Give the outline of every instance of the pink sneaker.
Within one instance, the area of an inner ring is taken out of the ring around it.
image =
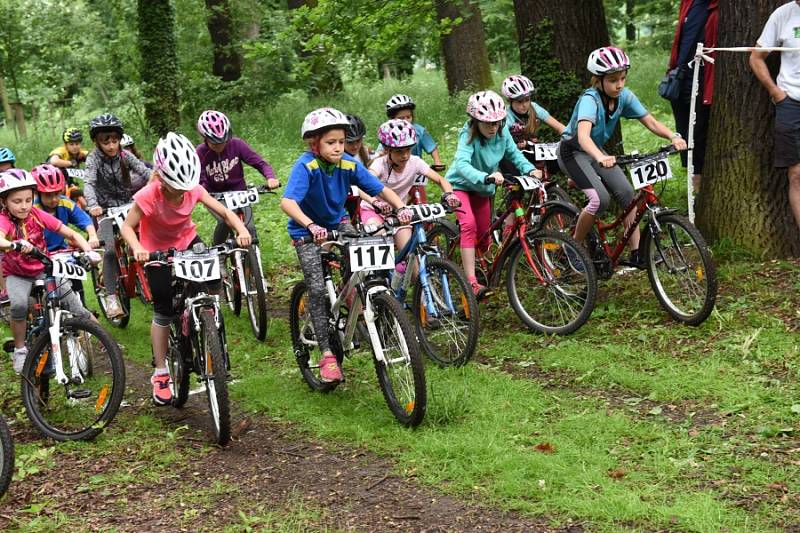
[[[167,374],[154,375],[151,378],[151,383],[153,386],[153,391],[152,396],[154,404],[158,406],[165,406],[170,404],[172,399],[172,392],[170,386],[170,376]]]
[[[338,382],[343,380],[343,375],[342,373],[335,355],[328,353],[320,360],[320,377],[323,382]]]

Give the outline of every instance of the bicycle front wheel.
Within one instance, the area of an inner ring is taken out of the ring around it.
[[[541,230],[527,233],[524,242],[520,242],[510,255],[506,282],[509,299],[513,309],[526,326],[535,331],[548,334],[564,335],[574,332],[587,321],[595,305],[597,286],[596,272],[588,253],[575,240],[563,233]]]
[[[201,339],[200,345],[202,352],[202,379],[205,385],[216,444],[223,446],[230,441],[230,410],[227,386],[227,372],[225,356],[222,345],[220,332],[215,322],[213,309],[207,308],[200,313],[201,327],[200,335]]]
[[[12,436],[9,428],[4,418],[0,415],[0,499],[5,494],[11,482],[14,469],[14,446]]]
[[[420,346],[425,354],[440,366],[460,366],[466,363],[473,355],[477,346],[479,327],[479,319],[478,304],[470,285],[462,271],[451,261],[430,255],[425,262],[425,283],[422,274],[418,276],[415,286],[412,308],[417,336]]]
[[[225,299],[230,310],[238,317],[241,311],[241,290],[239,277],[236,267],[234,255],[228,255],[225,261],[226,272],[222,279],[222,283],[224,292]]]
[[[263,276],[262,268],[260,264],[254,247],[251,247],[250,251],[247,255],[247,259],[244,265],[246,298],[251,327],[256,338],[261,341],[265,340],[267,333],[269,321],[265,284]]]
[[[663,308],[676,320],[694,326],[701,324],[709,316],[715,305],[717,290],[717,283],[715,269],[708,247],[699,231],[685,218],[676,214],[657,215],[657,220],[660,230],[655,234],[650,230],[644,232],[643,248],[647,264],[648,276],[651,286]]]
[[[82,319],[73,318],[62,321],[59,338],[63,372],[69,380],[67,384],[61,386],[56,380],[54,360],[51,353],[51,340],[48,334],[41,335],[31,349],[22,372],[22,399],[31,422],[46,436],[60,441],[75,440],[86,440],[94,438],[112,421],[118,410],[123,396],[125,383],[125,370],[120,348],[108,332],[95,322]]]
[[[167,366],[170,376],[170,383],[172,395],[172,406],[179,408],[185,404],[188,398],[190,379],[190,363],[187,356],[189,351],[188,340],[180,334],[180,322],[174,321],[170,326],[168,349],[166,359]]]
[[[427,403],[424,364],[414,337],[409,319],[402,306],[387,290],[371,296],[371,303],[374,313],[378,339],[372,339],[372,346],[377,377],[385,399],[390,410],[398,421],[409,427],[417,427],[422,421],[426,411]],[[383,353],[383,361],[378,358],[378,348]]]

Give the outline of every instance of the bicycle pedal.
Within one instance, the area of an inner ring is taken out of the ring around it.
[[[77,389],[79,390],[67,391],[68,398],[75,399],[85,399],[90,398],[92,394],[91,390],[83,389]]]

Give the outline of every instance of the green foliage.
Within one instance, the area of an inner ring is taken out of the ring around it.
[[[481,0],[479,3],[486,36],[486,43],[490,60],[493,64],[497,64],[502,68],[510,64],[519,63],[519,49],[518,45],[513,0]]]
[[[626,0],[604,0],[607,24],[613,42],[622,42],[625,37],[625,25],[631,21],[637,29],[638,40],[646,44],[662,49],[668,49],[671,45],[678,16],[680,0],[635,0],[633,12],[630,16],[626,13]]]

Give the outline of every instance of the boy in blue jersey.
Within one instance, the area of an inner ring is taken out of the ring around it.
[[[320,245],[326,241],[328,230],[354,232],[344,207],[352,184],[372,196],[378,196],[399,210],[397,216],[402,223],[411,222],[411,210],[403,209],[404,203],[392,190],[386,187],[360,163],[344,152],[345,132],[349,124],[345,114],[331,108],[320,108],[307,114],[300,132],[309,149],[294,164],[281,201],[281,209],[289,216],[288,231],[293,241],[308,288],[308,305],[321,357],[319,364],[320,380],[324,382],[338,382],[344,379],[336,357],[331,349],[328,328],[326,291],[323,277]],[[313,243],[302,242],[307,236],[313,236]]]

